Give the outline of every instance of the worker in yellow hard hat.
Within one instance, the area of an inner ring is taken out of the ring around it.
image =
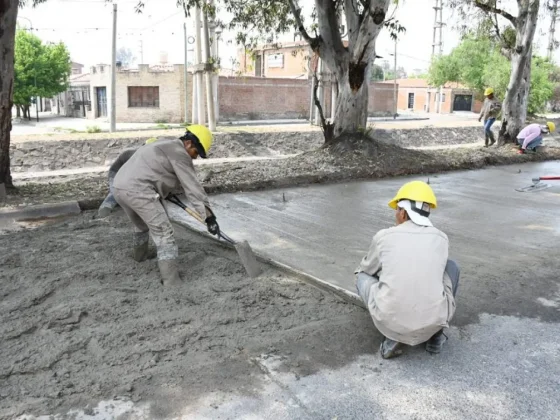
[[[543,138],[543,134],[549,134],[555,131],[556,127],[554,122],[547,122],[544,126],[536,123],[529,125],[522,129],[517,136],[517,140],[519,147],[519,152],[517,153],[523,154],[529,152],[536,152],[538,147],[542,145]]]
[[[106,197],[98,209],[97,218],[100,219],[109,216],[111,213],[118,205],[113,195],[113,185],[115,176],[119,170],[130,158],[136,151],[136,148],[129,148],[121,152],[115,161],[111,165],[108,172],[108,183],[109,191]],[[145,141],[145,144],[150,144],[156,141],[158,139],[154,137]]]
[[[443,328],[447,327],[455,311],[455,295],[457,290],[460,272],[456,263],[448,259],[448,238],[443,232],[434,227],[430,218],[431,211],[437,207],[437,201],[431,186],[421,181],[412,181],[402,186],[388,205],[395,210],[396,226],[379,231],[374,237],[368,252],[356,270],[357,289],[359,294],[368,308],[376,327],[385,337],[379,348],[382,358],[392,358],[401,354],[404,346],[425,343],[426,351],[439,354],[447,338],[443,333]]]
[[[484,92],[485,100],[480,113],[478,121],[484,120],[485,147],[492,146],[495,142],[495,138],[491,128],[500,112],[501,108],[501,103],[495,98],[494,93],[494,89],[489,87],[490,88],[486,88]]]
[[[113,187],[115,199],[128,216],[135,228],[133,238],[133,257],[138,263],[150,257],[148,246],[150,234],[156,246],[158,262],[163,284],[167,286],[174,286],[182,283],[178,268],[178,248],[175,241],[171,224],[161,201],[181,186],[187,199],[202,219],[206,221],[208,231],[213,234],[219,234],[219,228],[215,215],[211,209],[207,195],[197,177],[193,163],[198,157],[206,158],[212,145],[213,137],[209,129],[201,125],[190,125],[183,136],[178,139],[162,139],[140,148],[122,167],[115,177]]]

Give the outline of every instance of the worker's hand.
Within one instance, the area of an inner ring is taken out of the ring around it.
[[[523,149],[521,149],[516,153],[521,154],[525,154],[525,150]]]
[[[481,122],[481,117],[479,117],[478,120],[478,122]]]
[[[218,235],[220,231],[220,229],[216,219],[215,214],[211,216],[207,217],[205,221],[207,225],[208,232],[214,235]]]

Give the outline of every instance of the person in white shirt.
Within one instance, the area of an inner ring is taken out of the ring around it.
[[[382,358],[391,358],[402,354],[404,345],[412,346],[426,342],[426,350],[431,353],[440,353],[447,338],[443,333],[443,328],[448,327],[455,311],[455,295],[457,291],[460,271],[456,263],[448,259],[448,238],[443,232],[434,227],[429,218],[431,210],[437,208],[437,200],[430,186],[422,181],[413,181],[402,186],[395,197],[389,202],[389,206],[396,210],[396,226],[379,231],[374,237],[368,252],[355,271],[358,292],[367,306],[375,325],[385,338],[380,348]]]

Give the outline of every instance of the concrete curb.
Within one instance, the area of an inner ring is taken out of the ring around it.
[[[66,202],[35,205],[23,207],[3,209],[0,209],[0,220],[11,219],[15,221],[33,220],[36,219],[52,218],[64,216],[80,214],[82,210],[77,201],[68,201]]]

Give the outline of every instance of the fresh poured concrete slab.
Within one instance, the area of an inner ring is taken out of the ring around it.
[[[439,208],[431,215],[435,225],[448,234],[450,241],[450,257],[458,262],[462,270],[459,296],[460,302],[455,322],[460,325],[473,322],[480,313],[529,316],[554,321],[560,320],[560,302],[558,246],[560,239],[560,183],[538,193],[520,193],[514,189],[530,184],[533,177],[560,173],[560,161],[537,164],[525,164],[431,176],[429,180],[438,198]],[[211,199],[221,226],[228,234],[238,240],[247,239],[254,249],[278,261],[354,292],[354,270],[367,251],[372,237],[378,230],[394,225],[394,212],[386,205],[404,182],[414,179],[428,180],[428,176],[305,187],[257,192],[218,195]]]

